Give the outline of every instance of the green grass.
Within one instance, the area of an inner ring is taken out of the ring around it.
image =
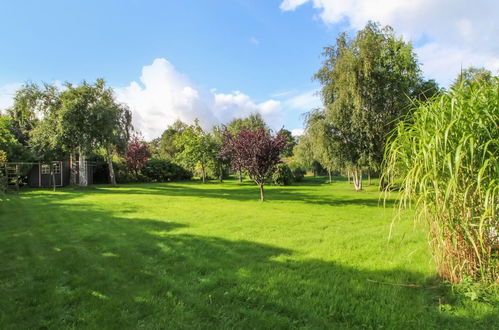
[[[391,241],[387,239],[394,209],[378,206],[378,190],[373,186],[357,193],[344,181],[330,184],[308,178],[303,184],[287,187],[267,187],[266,194],[267,201],[261,204],[257,187],[249,183],[241,185],[235,182],[202,184],[195,182],[159,184],[132,184],[119,187],[95,186],[85,189],[64,188],[56,192],[34,189],[6,197],[0,209],[0,329],[31,329],[89,328],[93,329],[228,328],[280,329],[295,328],[336,328],[463,329],[494,328],[499,324],[499,298],[495,296],[474,301],[456,293],[437,280],[424,234],[409,220],[397,223]]]

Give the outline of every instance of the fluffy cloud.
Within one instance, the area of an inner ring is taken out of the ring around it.
[[[304,131],[304,129],[302,128],[294,128],[296,129],[292,129],[291,132],[292,136],[297,136],[295,137],[303,135]]]
[[[442,84],[447,85],[456,77],[462,67],[471,65],[478,66],[484,66],[494,71],[499,70],[499,24],[496,16],[499,11],[499,1],[491,0],[414,0],[410,1],[390,0],[353,0],[349,1],[341,0],[285,0],[281,2],[280,8],[285,11],[291,11],[306,3],[311,3],[319,12],[319,17],[327,24],[347,23],[351,29],[361,29],[370,20],[393,26],[397,32],[419,45],[416,50],[423,65],[423,70],[428,77],[435,78]]]
[[[152,64],[143,67],[139,83],[134,81],[127,87],[116,89],[116,94],[119,101],[129,105],[133,113],[134,124],[144,135],[148,139],[158,137],[166,127],[178,119],[190,123],[197,118],[202,126],[208,129],[214,124],[227,122],[235,118],[245,116],[255,112],[259,112],[272,128],[279,128],[282,123],[281,101],[271,100],[260,103],[254,102],[249,96],[237,91],[228,94],[218,93],[214,90],[208,91],[194,85],[186,75],[178,72],[170,62],[162,58],[154,60]]]
[[[310,90],[297,95],[291,97],[284,101],[284,105],[287,109],[298,110],[302,112],[307,112],[316,108],[321,107],[322,104],[319,93],[319,90]]]

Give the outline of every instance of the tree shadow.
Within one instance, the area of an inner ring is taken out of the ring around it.
[[[256,329],[283,328],[403,328],[474,329],[492,327],[498,319],[498,314],[491,313],[480,319],[469,315],[456,315],[438,310],[438,301],[450,299],[450,293],[434,279],[430,279],[421,274],[400,269],[381,271],[372,271],[316,259],[301,259],[291,250],[248,241],[238,241],[179,233],[174,231],[186,225],[147,218],[127,217],[97,210],[89,206],[65,204],[63,213],[55,218],[40,214],[40,218],[31,215],[17,219],[0,218],[1,246],[0,253],[3,263],[0,273],[0,328],[33,328],[42,329],[83,327],[99,329],[148,328],[154,329],[167,328],[249,328]],[[37,197],[29,201],[34,210],[43,212],[43,206],[59,207],[53,201]],[[416,287],[406,287],[383,283],[415,283]]]
[[[71,188],[61,189],[60,191],[68,194],[62,198],[68,199],[80,197],[89,194],[126,194],[153,195],[179,197],[194,197],[214,199],[222,199],[241,202],[252,201],[250,202],[259,201],[259,194],[258,187],[252,183],[248,182],[241,184],[222,185],[215,183],[210,183],[202,185],[190,182],[178,183],[174,182],[170,183],[136,184],[129,184],[116,188],[99,185],[82,189],[78,188]],[[298,202],[318,205],[341,206],[353,205],[371,207],[392,207],[396,201],[393,197],[384,201],[378,197],[374,197],[362,193],[358,193],[358,197],[354,198],[350,195],[340,194],[334,192],[328,195],[309,189],[310,186],[318,186],[323,184],[315,180],[309,183],[283,187],[275,186],[267,186],[265,192],[266,200],[271,202],[276,201],[285,201]],[[31,189],[31,195],[37,194],[35,189]],[[40,193],[39,196],[46,196],[46,193]]]

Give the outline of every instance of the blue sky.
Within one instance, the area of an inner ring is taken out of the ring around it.
[[[320,104],[313,93],[319,85],[310,78],[320,65],[322,47],[333,43],[339,31],[360,29],[368,18],[392,25],[406,38],[411,40],[430,68],[425,74],[432,75],[445,86],[457,69],[442,70],[439,60],[456,45],[463,54],[453,62],[468,58],[467,49],[476,57],[471,64],[499,68],[495,47],[476,47],[476,41],[465,42],[466,34],[478,34],[480,25],[473,10],[454,13],[444,13],[445,3],[432,9],[438,13],[441,7],[443,28],[433,21],[425,22],[428,15],[418,6],[414,12],[412,26],[394,1],[383,0],[388,9],[384,14],[366,5],[353,9],[334,0],[280,0],[121,1],[4,1],[0,6],[0,43],[3,47],[0,53],[0,107],[9,106],[9,96],[24,81],[40,82],[93,80],[101,76],[115,88],[119,99],[130,104],[137,116],[137,124],[147,138],[152,138],[177,117],[188,121],[197,116],[207,125],[256,111],[261,112],[275,128],[282,125],[289,129],[302,128],[301,114]],[[455,36],[447,32],[446,22],[455,23],[460,32]],[[428,33],[420,24],[434,26]],[[491,1],[481,1],[486,5],[497,6]],[[432,59],[439,51],[443,55]],[[360,4],[369,2],[358,0]]]

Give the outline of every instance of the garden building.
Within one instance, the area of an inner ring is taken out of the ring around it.
[[[29,163],[8,163],[6,166],[6,175],[9,184],[15,183],[16,184],[26,184],[30,187],[53,187],[55,182],[55,187],[62,187],[70,184],[70,178],[71,174],[70,163],[67,159],[63,161],[37,162]],[[85,162],[87,169],[87,183],[92,185],[95,169],[95,162],[89,161]],[[79,176],[77,163],[75,163],[76,177],[76,184],[79,184]]]

